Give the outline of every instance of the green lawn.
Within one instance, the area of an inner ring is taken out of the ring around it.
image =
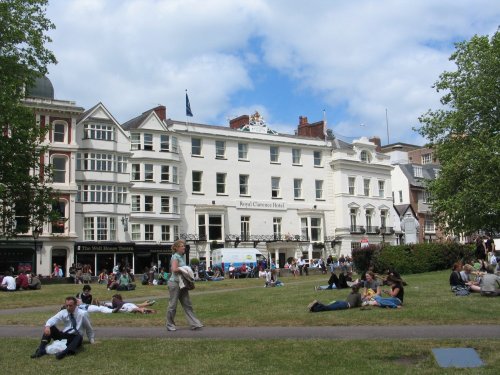
[[[495,374],[500,372],[499,340],[462,339],[458,340],[219,340],[199,339],[99,339],[96,345],[85,345],[85,350],[77,356],[64,359],[61,364],[51,356],[35,360],[28,358],[38,344],[38,338],[2,338],[0,342],[0,362],[3,374],[9,374],[20,371],[24,374],[52,374],[63,370],[89,374],[124,371],[128,374],[175,373],[204,374],[321,374],[344,373],[367,374],[384,373],[393,374],[410,373],[429,374],[456,373],[457,369],[445,370],[438,367],[431,353],[431,348],[446,347],[474,347],[486,365],[479,369],[459,370],[466,374]],[[344,299],[349,290],[331,291],[315,291],[312,286],[325,283],[327,277],[319,275],[299,278],[282,278],[286,285],[281,288],[263,288],[263,280],[247,279],[197,283],[191,294],[196,313],[206,326],[313,326],[459,324],[498,324],[500,298],[487,298],[474,294],[464,297],[457,297],[449,291],[447,271],[405,276],[407,283],[404,308],[395,310],[375,308],[368,310],[355,309],[343,311],[312,314],[307,311],[306,305],[314,299],[326,302],[337,299]],[[92,314],[91,318],[94,326],[164,326],[167,292],[164,286],[139,286],[135,291],[122,293],[126,298],[143,299],[156,297],[158,314],[150,315],[115,314]],[[82,286],[68,285],[46,285],[42,290],[0,294],[0,311],[17,307],[55,305],[62,304],[65,295],[75,295]],[[41,326],[54,311],[0,314],[0,325],[9,324]],[[93,295],[102,300],[109,299],[113,292],[100,285],[93,284]],[[180,326],[186,325],[180,306],[176,323]]]

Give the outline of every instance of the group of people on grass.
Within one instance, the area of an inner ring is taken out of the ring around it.
[[[361,280],[347,281],[350,276],[349,272],[342,272],[339,277],[333,271],[327,287],[316,287],[315,290],[321,290],[351,288],[351,291],[345,301],[333,301],[328,304],[324,304],[315,300],[308,305],[309,311],[314,312],[342,310],[359,307],[366,308],[370,306],[375,306],[387,308],[402,308],[404,297],[404,285],[406,284],[395,270],[389,269],[382,283],[378,281],[373,271],[367,271]],[[382,284],[386,284],[391,289],[382,289]]]
[[[497,265],[487,263],[483,260],[479,260],[474,265],[468,264],[463,265],[463,262],[456,262],[453,266],[449,281],[451,289],[456,295],[467,295],[472,292],[480,293],[483,296],[491,297],[500,296],[500,276],[495,273],[497,269]]]
[[[75,296],[66,297],[64,306],[59,312],[47,320],[43,329],[42,338],[38,347],[30,358],[38,358],[48,354],[48,345],[53,340],[66,340],[66,347],[54,355],[58,359],[62,359],[69,355],[75,355],[83,343],[83,334],[86,333],[90,343],[95,343],[95,334],[89,316],[90,312],[115,313],[122,312],[147,314],[157,312],[149,308],[156,301],[147,301],[138,305],[123,301],[121,294],[115,294],[109,303],[101,303],[92,298],[90,285],[84,285],[82,292]],[[170,276],[167,283],[169,292],[169,301],[166,314],[166,330],[171,331],[176,331],[175,317],[179,301],[184,310],[188,322],[193,330],[199,330],[204,326],[194,313],[189,295],[190,285],[194,285],[194,279],[191,268],[186,265],[185,256],[185,244],[183,240],[178,240],[172,245],[173,254],[170,261]],[[63,326],[62,331],[57,325]]]
[[[20,271],[17,276],[14,276],[12,270],[8,270],[0,280],[0,291],[10,292],[28,290],[37,290],[41,289],[41,283],[40,278],[33,273],[26,271]]]

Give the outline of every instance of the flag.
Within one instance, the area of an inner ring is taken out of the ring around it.
[[[189,98],[187,92],[186,93],[186,116],[193,117],[193,114],[191,110]]]

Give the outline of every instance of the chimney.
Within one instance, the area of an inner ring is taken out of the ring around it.
[[[248,124],[249,124],[249,115],[243,115],[236,118],[230,120],[230,128],[233,129],[239,129],[244,126]]]
[[[296,133],[298,136],[314,138],[325,139],[324,129],[325,125],[324,121],[321,121],[311,124],[308,123],[308,118],[305,116],[299,116],[299,124]]]
[[[381,141],[379,137],[378,136],[374,136],[372,137],[368,140],[376,145],[376,151],[379,152],[381,151]]]
[[[162,105],[159,105],[153,109],[157,115],[160,119],[161,121],[166,120],[166,107]]]
[[[299,116],[299,127],[303,126],[307,126],[308,124],[308,118],[305,116]]]

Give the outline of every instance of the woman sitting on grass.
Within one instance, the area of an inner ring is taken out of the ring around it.
[[[450,286],[452,291],[456,293],[456,292],[464,290],[471,291],[471,290],[479,292],[480,288],[476,285],[472,285],[474,284],[470,281],[466,282],[462,279],[461,273],[462,269],[462,262],[456,262],[453,266],[451,274],[449,280]]]
[[[374,300],[369,303],[370,305],[389,308],[401,308],[403,303],[404,296],[404,292],[403,281],[395,276],[389,275],[387,278],[387,282],[391,289],[390,291],[385,290],[384,293],[389,295],[391,297],[382,297],[379,295],[374,296]]]
[[[372,271],[368,271],[365,275],[365,280],[363,284],[363,288],[362,297],[363,301],[368,301],[372,299],[376,296],[380,296],[381,294],[381,290],[380,283],[376,280],[375,275]]]

